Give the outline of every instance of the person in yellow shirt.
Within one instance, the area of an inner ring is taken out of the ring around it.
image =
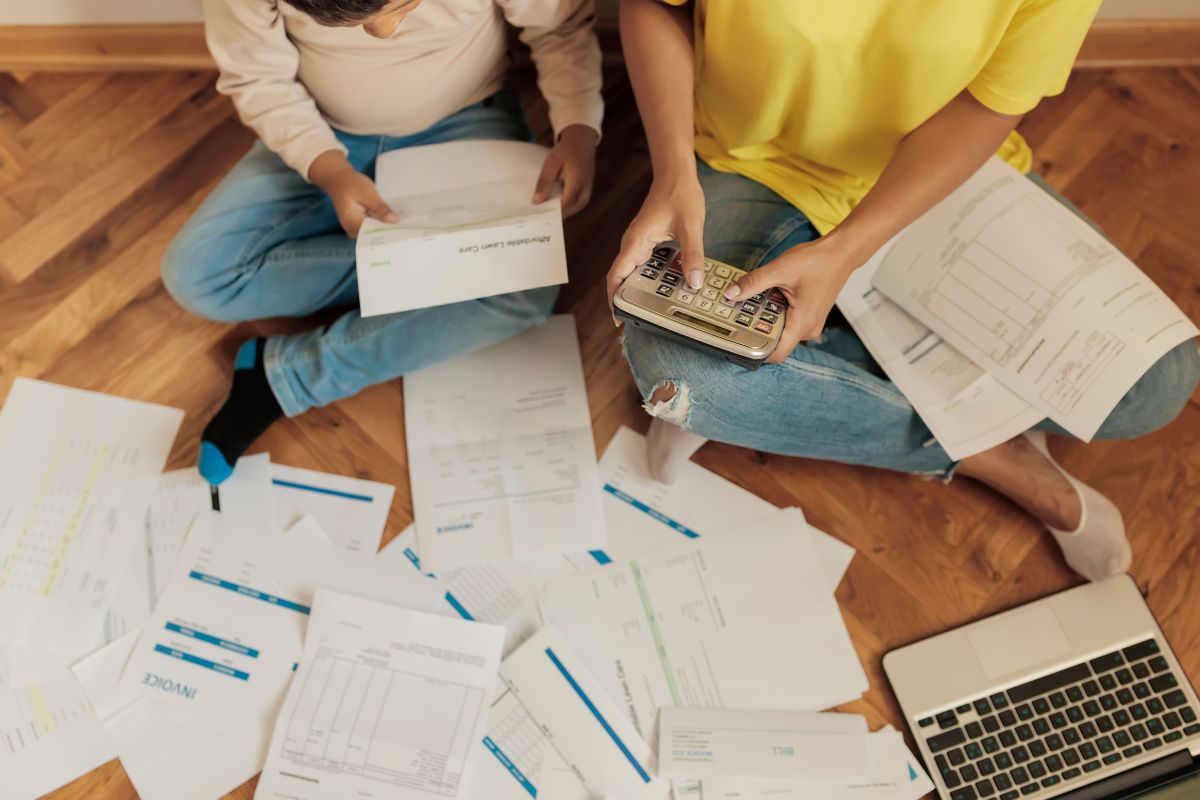
[[[1024,173],[1032,169],[1031,151],[1014,128],[1043,98],[1060,93],[1100,0],[712,0],[621,0],[621,32],[625,57],[649,143],[654,178],[644,205],[629,226],[608,277],[609,298],[661,241],[679,239],[685,282],[699,288],[705,255],[752,271],[724,290],[727,300],[744,300],[774,287],[789,301],[781,342],[766,366],[752,372],[638,329],[624,331],[624,349],[652,420],[648,458],[654,476],[669,483],[684,460],[710,439],[777,453],[868,465],[934,476],[968,475],[1003,493],[1047,525],[1074,569],[1093,581],[1125,571],[1132,560],[1120,512],[1107,498],[1063,472],[1048,454],[1044,432],[1066,433],[1048,420],[1023,436],[957,463],[940,447],[902,394],[883,375],[852,331],[826,322],[847,276],[893,236],[961,184],[995,153]],[[1097,433],[1102,439],[1138,436],[1174,420],[1200,379],[1200,353],[1192,340],[1165,355],[1124,398]]]

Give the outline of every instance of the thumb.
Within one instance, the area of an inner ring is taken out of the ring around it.
[[[380,195],[377,188],[374,183],[371,183],[369,191],[363,199],[363,204],[367,215],[375,219],[390,223],[396,223],[398,219],[395,213]]]
[[[532,200],[533,204],[540,204],[550,198],[561,171],[561,165],[557,157],[552,152],[546,159],[538,178]]]
[[[734,300],[740,298],[748,298],[763,292],[777,285],[776,273],[778,272],[777,262],[773,262],[748,272],[737,281],[726,288],[724,293],[725,299]]]

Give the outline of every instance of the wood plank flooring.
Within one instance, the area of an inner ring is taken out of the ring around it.
[[[213,87],[212,73],[0,74],[0,398],[18,374],[180,407],[188,414],[169,466],[193,464],[200,430],[225,396],[234,349],[246,337],[302,328],[305,322],[276,320],[230,326],[193,318],[172,303],[157,275],[163,250],[187,216],[254,141]],[[701,464],[780,505],[802,505],[811,521],[859,550],[837,595],[872,684],[869,694],[846,709],[867,714],[873,726],[903,724],[879,664],[888,649],[1077,583],[1050,540],[1031,519],[991,492],[965,480],[946,486],[903,475],[709,445],[696,456]],[[1089,214],[1193,317],[1200,320],[1200,71],[1158,69],[1079,73],[1062,96],[1048,101],[1022,124],[1045,175]],[[1194,682],[1200,678],[1200,395],[1171,427],[1137,441],[1053,445],[1066,466],[1113,498],[1126,515],[1136,554],[1133,571]],[[598,186],[589,210],[567,223],[571,279],[559,302],[578,322],[597,444],[601,451],[620,425],[647,426],[605,308],[602,277],[649,183],[648,162],[628,83],[615,68],[607,77],[608,123],[601,147]],[[387,529],[389,538],[411,521],[400,381],[274,426],[255,447],[283,463],[373,478],[399,487]],[[122,800],[137,795],[115,761],[53,794],[56,799]],[[518,77],[536,130],[546,137],[546,111],[525,74]],[[229,796],[249,800],[253,781]]]

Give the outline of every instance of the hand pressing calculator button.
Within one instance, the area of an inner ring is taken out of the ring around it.
[[[703,283],[699,290],[688,288],[682,274],[679,245],[674,242],[664,242],[654,248],[653,255],[625,280],[613,297],[614,313],[621,319],[641,330],[709,352],[751,369],[763,364],[779,343],[786,303],[782,296],[769,291],[736,300],[725,299],[723,291],[747,273],[733,266],[706,259]]]

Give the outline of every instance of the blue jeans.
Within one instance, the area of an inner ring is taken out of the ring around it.
[[[229,322],[274,317],[300,317],[327,308],[347,309],[334,323],[295,335],[270,337],[265,344],[264,361],[268,380],[285,414],[292,416],[354,394],[368,386],[505,339],[547,319],[556,297],[556,286],[365,319],[359,314],[354,242],[342,231],[329,196],[288,167],[260,142],[231,171],[182,228],[164,257],[162,280],[179,305],[199,316]],[[441,121],[422,132],[402,137],[337,134],[353,167],[373,177],[377,156],[393,149],[464,139],[531,139],[515,94],[504,90]]]
[[[936,476],[950,476],[954,464],[898,389],[884,375],[853,331],[844,324],[826,328],[822,339],[796,348],[781,365],[765,365],[751,372],[717,357],[626,326],[623,345],[635,380],[650,412],[706,438],[768,452],[865,465]],[[750,270],[819,235],[805,215],[771,190],[742,176],[717,172],[699,162],[707,209],[704,239],[706,255]],[[1179,414],[1200,379],[1200,350],[1189,340],[1168,353],[1129,391],[1100,428],[1097,438],[1127,438],[1142,435],[1167,424]],[[665,384],[676,388],[673,399],[659,405],[649,402],[653,391]],[[1058,425],[1046,419],[1037,428],[1066,434]]]

